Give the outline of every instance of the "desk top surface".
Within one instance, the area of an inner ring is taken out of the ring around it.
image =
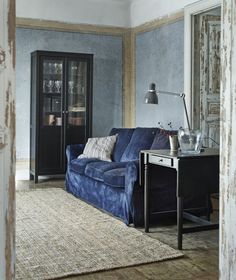
[[[174,151],[174,152],[170,150],[142,150],[141,153],[149,154],[171,158],[193,158],[204,157],[215,156],[219,156],[219,150],[217,149],[209,148],[205,148],[204,150],[197,154],[183,153],[180,151]]]

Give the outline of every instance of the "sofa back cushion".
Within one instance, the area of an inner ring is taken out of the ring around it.
[[[131,139],[122,156],[120,160],[121,161],[139,160],[139,154],[140,150],[150,149],[151,146],[153,141],[156,134],[157,128],[143,128],[139,127],[134,130],[134,131]]]
[[[119,162],[125,150],[129,143],[135,129],[131,128],[113,128],[110,133],[110,135],[117,135],[117,139],[113,150],[112,160],[116,162]]]
[[[169,139],[169,135],[173,135],[177,134],[177,131],[170,131],[158,128],[156,132],[156,134],[150,149],[153,150],[166,149],[170,149]]]

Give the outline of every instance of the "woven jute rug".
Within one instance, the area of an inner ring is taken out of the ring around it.
[[[17,191],[16,196],[16,279],[26,280],[31,279],[52,279],[65,276],[74,275],[118,268],[182,257],[181,253],[133,228],[127,226],[122,222],[76,198],[63,190],[55,188],[51,189],[24,191]]]

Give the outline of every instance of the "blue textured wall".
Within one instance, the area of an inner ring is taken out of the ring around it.
[[[122,38],[118,36],[111,36],[75,33],[17,28],[16,35],[16,114],[17,118],[16,123],[16,144],[17,158],[29,158],[29,151],[30,95],[30,52],[37,50],[45,50],[84,53],[94,53],[93,110],[93,136],[100,136],[107,135],[109,131],[112,127],[122,127]]]
[[[182,100],[177,97],[167,96],[161,95],[159,98],[159,105],[143,104],[144,98],[149,86],[149,83],[153,82],[159,84],[158,88],[167,91],[182,92],[184,87],[184,24],[183,20],[167,25],[162,26],[154,30],[137,35],[136,40],[136,126],[156,126],[159,121],[167,128],[167,123],[171,121],[175,128],[179,128],[180,126],[184,126],[183,122],[184,118],[183,113],[183,107]]]

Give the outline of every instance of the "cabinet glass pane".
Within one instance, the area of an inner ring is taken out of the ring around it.
[[[62,126],[62,100],[63,78],[62,80],[63,74],[63,61],[56,59],[43,59],[43,76],[41,88],[42,88],[43,102],[43,126]]]
[[[69,61],[68,66],[68,84],[67,88],[68,92],[68,125],[73,126],[85,126],[86,122],[86,91],[87,91],[86,87],[87,83],[86,79],[87,75],[87,64],[86,62],[78,61]]]

